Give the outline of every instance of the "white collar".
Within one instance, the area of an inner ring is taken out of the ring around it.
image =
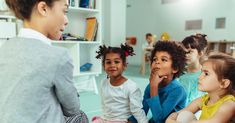
[[[18,37],[29,38],[37,39],[49,45],[51,45],[51,40],[41,33],[35,30],[28,28],[21,28],[19,32]]]

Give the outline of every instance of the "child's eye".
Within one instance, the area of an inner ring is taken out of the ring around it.
[[[157,60],[157,58],[153,58],[153,62],[156,62]]]
[[[167,62],[167,59],[162,59],[162,61]]]
[[[187,51],[186,54],[190,54],[191,52],[192,51]]]
[[[111,61],[106,61],[105,64],[111,64]]]
[[[204,75],[207,76],[210,74],[208,72],[204,72]]]
[[[114,61],[116,65],[117,64],[121,62],[120,61]]]

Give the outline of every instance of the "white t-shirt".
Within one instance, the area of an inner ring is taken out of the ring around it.
[[[152,55],[151,54],[151,50],[148,49],[153,49],[154,42],[153,40],[150,44],[147,42],[146,42],[142,45],[142,49],[145,50],[145,54],[148,56]],[[149,50],[146,50],[147,49]]]
[[[141,91],[134,82],[129,79],[121,85],[119,86],[112,86],[109,79],[106,79],[102,81],[101,86],[101,91],[100,89],[101,94],[101,98],[103,114],[102,118],[106,120],[113,121],[127,121],[128,118],[132,115],[136,118],[139,123],[147,123],[148,121],[147,117],[143,109],[142,108],[142,96]]]

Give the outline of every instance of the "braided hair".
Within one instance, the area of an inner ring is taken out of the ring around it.
[[[120,54],[120,56],[123,61],[123,63],[126,63],[126,57],[135,55],[134,50],[133,48],[125,43],[126,44],[121,44],[120,47],[114,47],[108,46],[108,47],[104,45],[99,46],[99,50],[95,52],[98,54],[97,55],[96,58],[98,59],[102,59],[102,63],[104,66],[105,57],[106,59],[106,54],[111,53],[116,53]]]

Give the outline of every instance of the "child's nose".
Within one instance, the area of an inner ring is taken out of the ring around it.
[[[115,63],[113,62],[111,62],[111,66],[115,66]]]
[[[160,64],[160,61],[158,60],[157,59],[155,63],[157,64]]]

